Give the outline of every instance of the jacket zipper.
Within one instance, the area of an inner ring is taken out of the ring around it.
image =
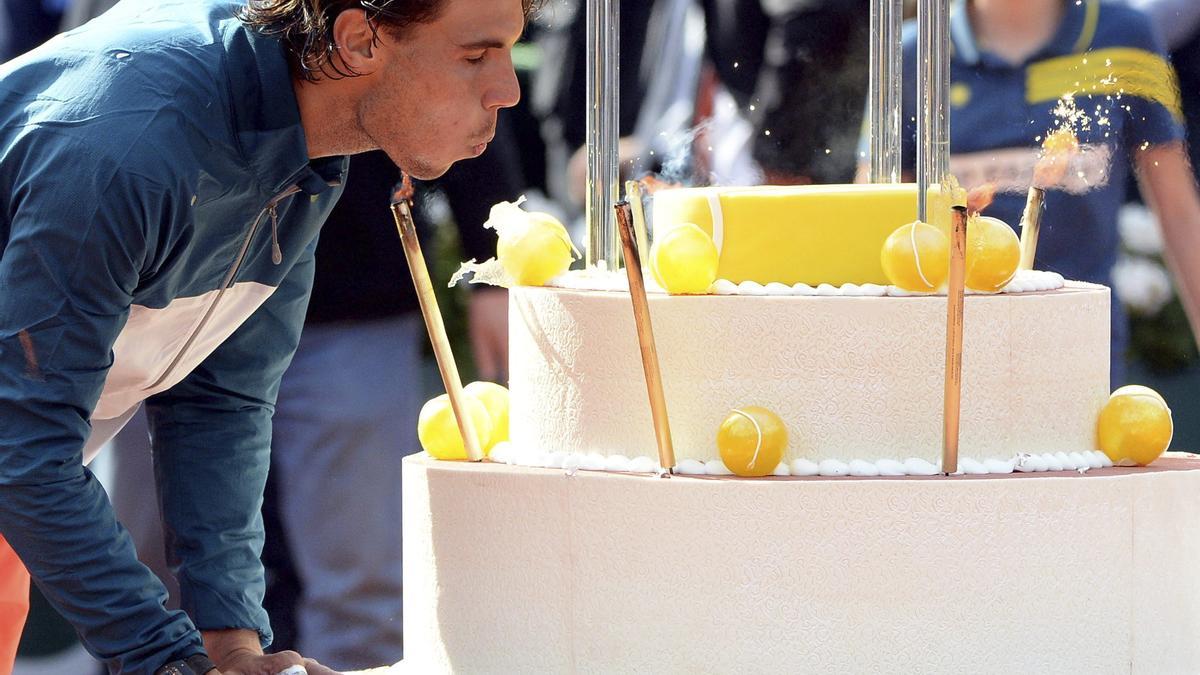
[[[226,274],[216,295],[212,300],[194,331],[189,336],[182,347],[165,370],[148,388],[153,389],[157,388],[171,375],[210,320],[226,291],[233,285],[246,256],[249,247],[264,217],[269,214],[272,221],[272,261],[276,266],[282,262],[282,254],[278,241],[276,208],[282,200],[300,191],[299,185],[292,185],[273,197],[259,213],[249,228],[236,257]]]

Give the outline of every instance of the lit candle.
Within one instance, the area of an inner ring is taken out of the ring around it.
[[[648,254],[649,246],[647,227],[645,217],[641,182],[636,180],[626,180],[625,184],[626,190],[626,199],[631,207],[633,224],[639,256],[644,256]],[[644,257],[639,259],[639,262],[643,261]]]
[[[481,461],[484,456],[465,402],[466,398],[426,264],[419,243],[411,211],[412,187],[408,175],[404,173],[402,184],[398,186],[393,196],[391,207],[414,284],[420,307],[433,348],[437,364],[456,419],[468,458],[472,461]]]
[[[952,217],[947,301],[946,356],[944,397],[942,473],[951,474],[957,472],[961,407],[962,361],[963,347],[965,266],[968,215],[965,205],[955,204],[952,209]]]
[[[1025,270],[1033,269],[1035,260],[1046,189],[1057,184],[1064,178],[1072,160],[1079,149],[1078,141],[1070,129],[1063,127],[1047,135],[1042,145],[1042,153],[1034,169],[1033,181],[1027,194],[1027,200],[1021,220],[1021,256],[1019,268]]]
[[[617,224],[625,256],[635,323],[644,370],[659,456],[660,466],[668,472],[676,465],[671,436],[664,389],[649,311],[649,306],[644,284],[637,241],[633,232],[630,203],[622,201],[615,206]]]

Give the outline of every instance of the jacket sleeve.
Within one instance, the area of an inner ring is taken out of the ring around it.
[[[89,418],[99,398],[112,358],[112,346],[123,325],[146,258],[147,241],[144,227],[169,210],[164,191],[119,173],[82,167],[78,156],[67,162],[49,163],[6,179],[8,213],[0,221],[0,528],[50,603],[76,628],[89,651],[123,673],[150,673],[171,658],[203,651],[198,634],[183,613],[164,609],[166,591],[152,573],[137,560],[129,534],[117,523],[109,500],[94,476],[82,464],[82,447],[89,433]]]
[[[153,442],[156,474],[166,533],[168,560],[179,580],[182,606],[201,630],[233,628],[256,629],[264,646],[269,645],[272,637],[267,616],[261,605],[265,588],[264,573],[260,558],[264,536],[261,505],[269,463],[272,415],[281,377],[290,362],[298,342],[312,284],[315,240],[267,301],[190,375],[171,389],[146,401]]]

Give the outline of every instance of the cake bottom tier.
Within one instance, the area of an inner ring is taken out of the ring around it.
[[[646,476],[441,462],[417,455],[404,460],[405,667],[413,672],[532,673],[921,672],[1200,673],[1200,468],[1200,459],[1162,458],[1148,469],[1111,468],[1079,474],[1016,474],[1000,477],[738,479]]]

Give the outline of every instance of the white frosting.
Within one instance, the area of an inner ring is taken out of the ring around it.
[[[971,475],[986,474],[990,472],[985,465],[971,458],[959,458],[959,469],[965,474]]]
[[[649,301],[678,464],[690,458],[705,463],[720,457],[714,442],[718,424],[733,409],[756,404],[778,413],[788,428],[790,442],[782,458],[796,476],[795,459],[871,462],[885,475],[897,472],[894,465],[880,466],[879,460],[921,459],[936,471],[941,446],[946,304],[944,298],[695,296],[655,296]],[[1017,453],[1061,453],[1057,466],[1079,468],[1095,446],[1095,418],[1108,397],[1108,289],[1074,283],[1047,293],[973,296],[966,300],[960,454],[987,466],[987,459],[1007,462]],[[515,288],[510,291],[511,435],[521,452],[597,453],[597,461],[580,460],[580,469],[603,468],[608,454],[651,454],[656,444],[629,296],[547,288]],[[1019,470],[1039,470],[1026,460]]]
[[[605,470],[617,472],[628,472],[630,469],[630,461],[628,457],[620,454],[607,456],[605,464]]]
[[[605,460],[604,456],[598,453],[592,452],[586,454],[582,459],[580,465],[580,469],[591,470],[603,470],[605,465]]]
[[[583,474],[565,481],[556,472],[460,462],[435,462],[419,456],[404,459],[404,597],[405,673],[687,673],[1074,673],[1200,673],[1200,652],[1189,631],[1200,623],[1200,470],[1136,471],[1114,476],[1073,476],[1068,480],[914,480],[836,479],[854,484],[798,486],[779,481],[656,480],[644,476]]]
[[[849,464],[835,459],[825,459],[818,462],[819,471],[819,475],[824,476],[847,476],[850,472]]]
[[[797,476],[814,476],[819,475],[819,465],[811,460],[803,458],[797,458],[791,462],[790,467],[791,474]]]
[[[509,463],[509,459],[513,452],[512,444],[508,441],[502,441],[495,444],[489,453],[489,458],[493,461],[499,463]]]
[[[914,292],[888,285],[847,283],[840,286],[823,283],[816,287],[801,283],[790,286],[776,282],[764,284],[749,280],[738,283],[719,278],[710,288],[710,295],[859,297],[916,297],[945,295],[944,291],[929,293]],[[589,290],[614,292],[629,291],[627,272],[589,269],[569,271],[551,279],[546,286],[574,290]],[[1056,272],[1033,270],[1019,270],[1005,287],[1001,289],[1000,294],[1014,294],[1062,289],[1066,284],[1064,277]],[[644,279],[647,293],[664,294],[664,290],[647,271]],[[987,294],[968,289],[966,294]]]
[[[738,294],[752,296],[762,296],[768,294],[766,288],[762,285],[753,281],[744,281],[737,285]]]
[[[1200,625],[1200,470],[1137,471],[1117,476],[1073,476],[1068,480],[914,480],[836,479],[854,484],[796,486],[780,481],[655,480],[644,476],[583,474],[567,481],[549,471],[408,457],[404,464],[404,661],[397,673],[637,673],[922,673],[1200,673],[1200,651],[1186,629]]]
[[[544,453],[519,451],[508,441],[496,445],[488,456],[492,462],[520,466],[560,469],[572,474],[579,470],[630,473],[660,473],[658,460],[647,456],[601,455],[597,453],[570,453],[559,451]],[[875,460],[853,459],[848,462],[835,459],[824,459],[818,462],[805,458],[797,458],[789,462],[780,462],[772,472],[773,476],[871,477],[876,476],[928,476],[942,473],[938,466],[921,458],[908,458],[902,461],[886,458]],[[1015,472],[1077,471],[1084,472],[1093,469],[1111,467],[1113,463],[1100,451],[1065,453],[1019,454],[1008,460],[989,458],[981,461],[973,458],[960,457],[955,475],[1009,474]],[[701,475],[728,476],[733,474],[719,458],[705,462],[693,459],[683,459],[674,467],[673,473],[680,475]]]
[[[917,458],[910,458],[904,461],[906,472],[910,475],[922,475],[926,476],[940,474],[940,469],[931,463],[923,459]]]
[[[1006,461],[990,458],[983,461],[984,466],[988,473],[993,474],[1009,474],[1014,472],[1016,463],[1015,459]]]
[[[641,456],[633,458],[630,463],[629,471],[636,473],[657,473],[660,469],[659,462],[649,457]]]
[[[849,464],[849,474],[853,476],[876,476],[880,475],[880,468],[874,463],[859,459],[854,459]]]
[[[706,472],[710,475],[733,475],[732,471],[729,470],[722,460],[718,459],[713,459],[705,463]]]

